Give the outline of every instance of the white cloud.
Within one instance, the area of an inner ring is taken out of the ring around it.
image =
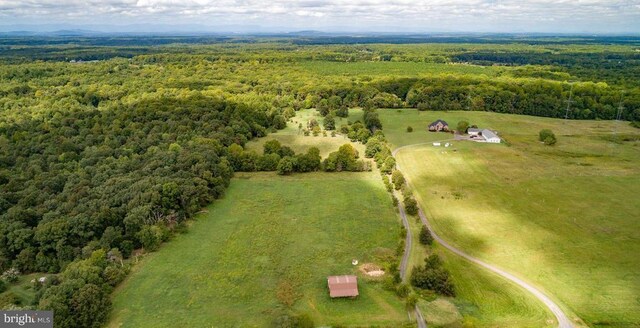
[[[298,0],[274,0],[268,1],[246,0],[18,0],[0,0],[0,25],[41,23],[60,24],[138,24],[142,23],[171,24],[209,24],[214,17],[217,24],[234,24],[257,23],[272,28],[295,29],[315,28],[320,29],[345,28],[377,30],[391,29],[395,27],[417,31],[442,30],[475,31],[504,31],[508,28],[514,31],[574,31],[615,32],[620,31],[640,33],[640,0],[425,0],[421,1],[401,0]]]

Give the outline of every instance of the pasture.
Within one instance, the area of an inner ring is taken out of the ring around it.
[[[320,151],[320,156],[325,159],[330,153],[338,150],[338,148],[346,143],[350,143],[350,140],[345,136],[338,134],[332,138],[330,130],[325,137],[322,133],[316,137],[311,134],[306,137],[299,128],[299,124],[303,124],[303,130],[310,119],[316,119],[322,128],[323,121],[323,117],[319,115],[315,109],[304,109],[297,112],[295,117],[289,120],[286,128],[270,134],[263,138],[254,139],[245,145],[246,150],[252,150],[259,154],[263,153],[263,146],[266,141],[274,139],[279,141],[282,145],[290,147],[297,153],[304,153],[311,147],[317,147]],[[360,143],[351,143],[359,152],[362,158],[364,152],[364,146]],[[335,117],[336,127],[338,127],[342,124],[347,124],[347,118]],[[362,117],[362,112],[357,110],[359,117]]]
[[[303,313],[313,318],[316,325],[359,325],[364,323],[384,327],[398,327],[409,321],[403,303],[393,292],[382,289],[382,283],[359,276],[360,296],[356,299],[329,299],[325,277],[335,274],[357,274],[358,270],[350,262],[355,258],[363,262],[376,262],[393,256],[400,237],[400,223],[377,173],[309,173],[283,177],[270,173],[240,174],[233,180],[225,198],[212,204],[193,223],[186,234],[178,236],[155,253],[146,256],[116,292],[110,327],[174,327],[178,326],[253,327],[267,327],[284,313]]]
[[[637,326],[640,322],[640,305],[637,298],[640,292],[640,277],[637,273],[640,266],[640,203],[637,198],[640,191],[640,131],[623,122],[607,121],[568,121],[546,118],[478,112],[418,112],[414,110],[381,110],[380,114],[388,139],[395,146],[423,143],[427,144],[403,149],[396,156],[403,172],[413,185],[418,198],[439,235],[466,252],[498,265],[535,284],[562,304],[570,315],[577,316],[591,326]],[[433,147],[428,142],[448,137],[443,133],[430,133],[425,131],[427,124],[438,118],[445,119],[453,128],[461,118],[481,127],[495,129],[507,142],[499,145],[454,141],[454,149]],[[545,127],[553,130],[558,138],[556,146],[546,146],[537,141],[537,132]],[[407,125],[413,125],[415,130],[412,134],[405,131]]]

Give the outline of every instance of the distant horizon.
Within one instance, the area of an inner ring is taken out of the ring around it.
[[[300,34],[324,36],[374,36],[378,35],[419,36],[431,36],[435,37],[452,36],[494,36],[498,35],[511,36],[594,36],[602,37],[611,36],[640,36],[640,31],[620,32],[575,32],[551,31],[547,32],[531,31],[515,31],[511,32],[495,31],[470,31],[461,30],[457,31],[439,30],[410,30],[404,31],[375,29],[367,30],[363,29],[357,30],[345,28],[341,29],[303,29],[265,28],[257,26],[204,26],[182,25],[145,25],[143,29],[138,24],[115,25],[54,25],[50,24],[32,25],[19,24],[15,25],[0,25],[0,34],[18,34],[45,35],[59,34],[64,32],[88,35],[151,35],[164,36],[168,35],[191,36],[222,35],[252,36],[267,35],[290,35]]]
[[[552,0],[426,0],[422,1],[398,0],[272,0],[268,2],[253,0],[113,0],[88,1],[67,0],[0,0],[0,32],[18,31],[47,32],[70,29],[84,29],[98,32],[141,33],[189,32],[256,33],[283,33],[310,30],[328,33],[493,33],[526,34],[536,33],[617,35],[640,34],[640,0],[596,0],[580,1]]]

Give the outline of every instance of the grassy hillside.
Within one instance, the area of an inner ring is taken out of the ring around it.
[[[377,256],[393,252],[399,240],[399,221],[377,175],[372,173],[325,174],[319,173],[281,177],[274,174],[247,174],[233,180],[225,199],[213,204],[194,223],[187,234],[178,237],[157,252],[145,258],[115,295],[113,316],[109,326],[138,327],[211,326],[222,327],[265,327],[279,315],[289,310],[276,295],[288,283],[291,287],[292,311],[310,315],[318,325],[351,325],[364,323],[396,327],[408,321],[403,302],[392,292],[383,290],[380,283],[359,279],[360,295],[356,300],[345,299],[333,300],[329,298],[325,280],[328,275],[357,273],[350,260],[376,261]]]
[[[640,190],[640,131],[622,122],[567,121],[522,116],[467,112],[425,112],[388,110],[381,113],[386,134],[395,146],[424,142],[449,137],[445,134],[423,132],[425,126],[436,118],[446,119],[453,126],[461,119],[466,119],[472,124],[497,130],[509,144],[481,144],[469,142],[454,142],[454,149],[435,148],[428,144],[404,149],[398,153],[399,164],[416,189],[419,198],[438,233],[467,252],[503,267],[536,284],[592,326],[634,326],[640,324],[640,305],[637,301],[640,283],[637,273],[640,263],[639,222],[640,204],[636,198]],[[537,142],[537,132],[543,128],[551,128],[559,138],[556,146],[546,146]],[[413,125],[417,132],[405,133],[406,125]]]

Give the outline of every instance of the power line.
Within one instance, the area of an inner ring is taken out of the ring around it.
[[[572,96],[573,84],[570,84],[570,92],[568,100],[566,100],[567,104],[565,116],[565,120],[569,119],[568,118],[569,113],[571,104],[571,103],[575,102],[572,100]]]
[[[624,106],[622,105],[624,97],[624,91],[622,91],[621,94],[619,104],[617,110],[618,108],[618,111],[616,117],[616,121],[620,121],[621,120],[624,108]]]

